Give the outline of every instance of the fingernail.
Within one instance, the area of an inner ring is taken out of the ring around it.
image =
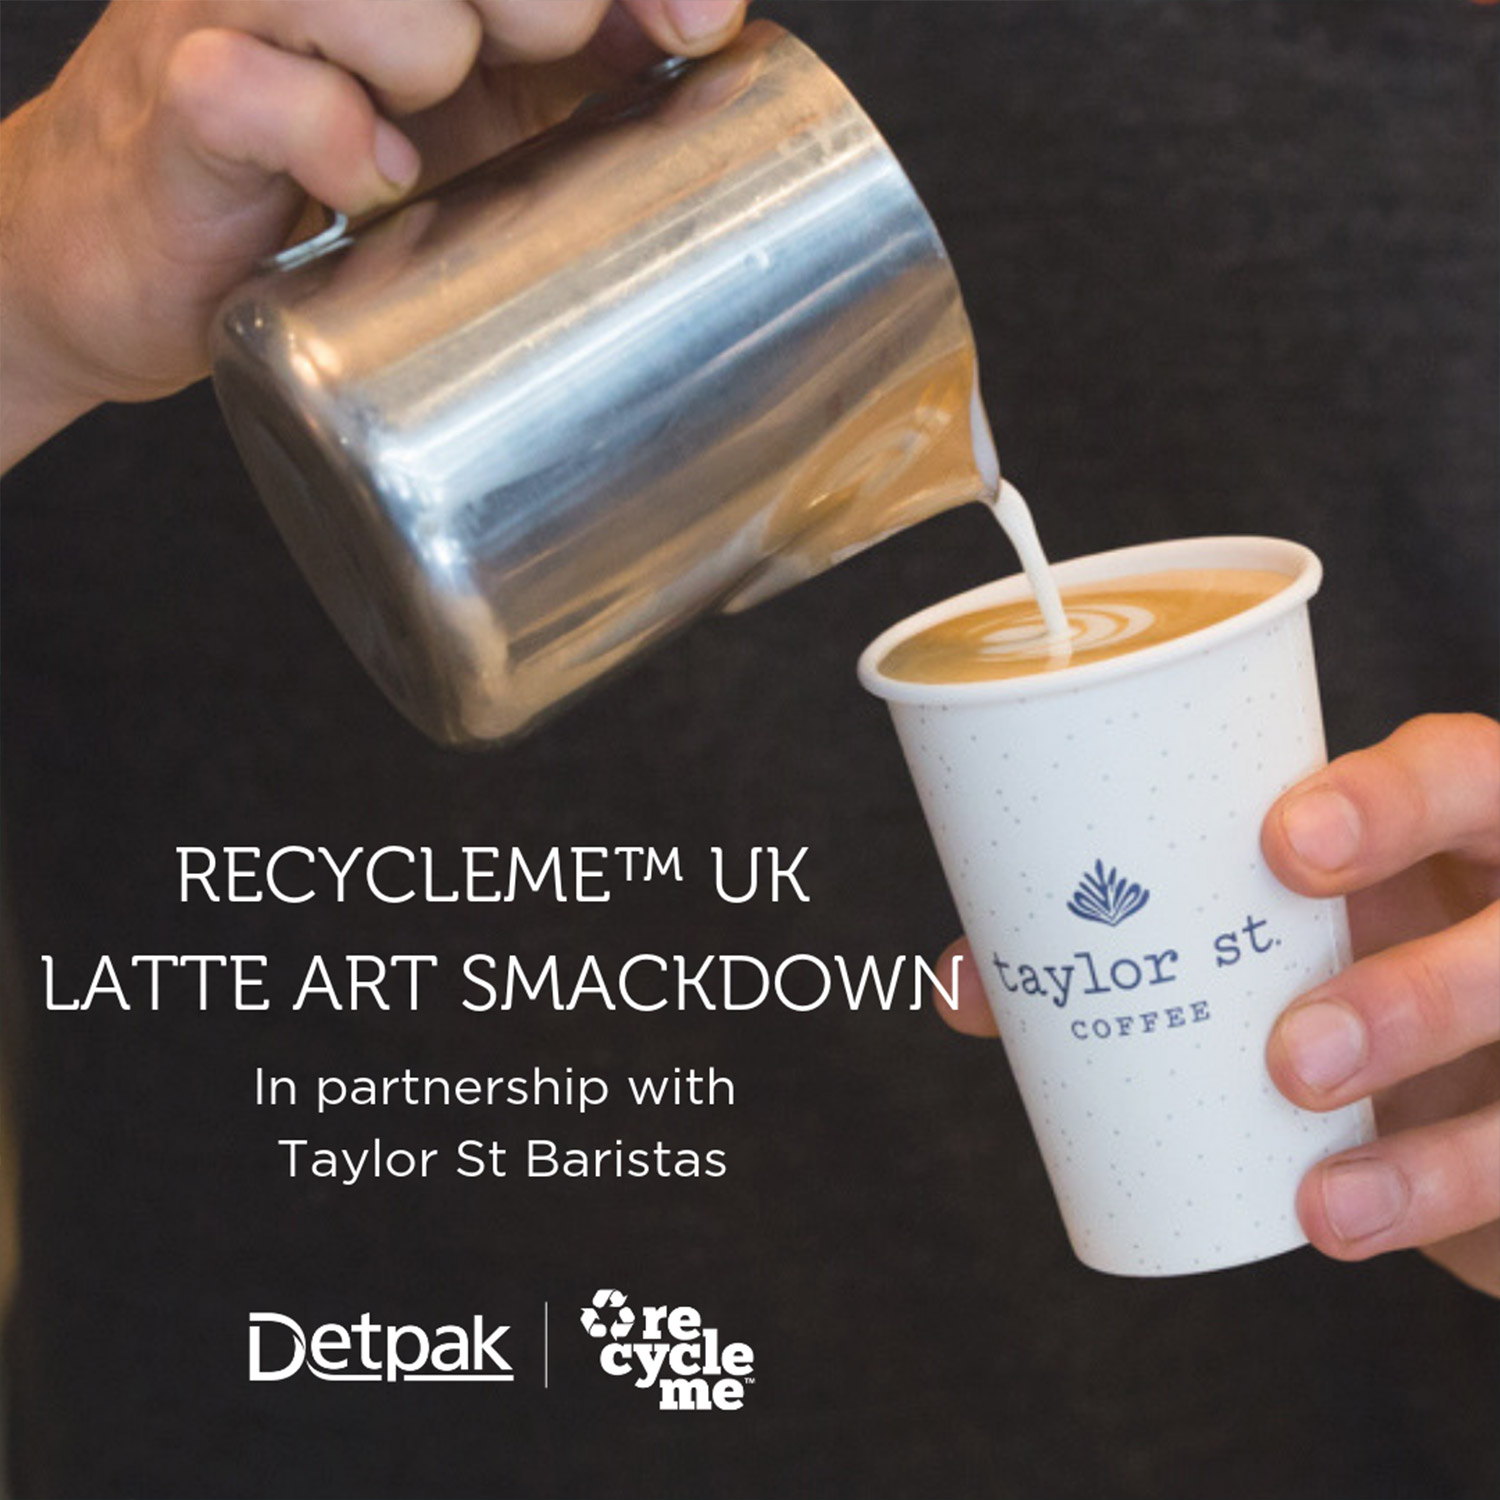
[[[1360,815],[1352,802],[1340,793],[1328,788],[1317,788],[1293,796],[1284,806],[1282,814],[1283,830],[1294,851],[1308,865],[1326,872],[1334,872],[1348,864],[1357,853],[1361,837]]]
[[[715,36],[727,29],[739,9],[739,0],[666,0],[665,9],[674,29],[683,41],[693,43],[703,41]]]
[[[374,145],[374,159],[379,172],[396,191],[403,192],[411,187],[420,173],[421,162],[419,153],[406,136],[384,119],[378,119],[375,126]]]
[[[1316,1091],[1328,1091],[1350,1078],[1366,1060],[1368,1042],[1366,1030],[1361,1018],[1345,1004],[1322,1000],[1303,1003],[1289,1010],[1280,1022],[1280,1033],[1291,1067],[1303,1084]]]
[[[1324,1173],[1323,1194],[1325,1212],[1336,1235],[1346,1243],[1368,1238],[1390,1228],[1403,1213],[1409,1197],[1405,1177],[1388,1163],[1370,1158],[1331,1166]]]

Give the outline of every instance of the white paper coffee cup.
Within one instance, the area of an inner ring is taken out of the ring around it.
[[[1030,596],[1023,575],[973,590],[915,615],[881,635],[860,657],[860,681],[888,704],[1074,1248],[1085,1264],[1117,1275],[1173,1275],[1220,1268],[1278,1254],[1306,1242],[1293,1209],[1299,1179],[1318,1159],[1373,1137],[1369,1103],[1321,1115],[1294,1107],[1272,1085],[1263,1057],[1274,1019],[1293,998],[1341,969],[1351,958],[1344,902],[1301,898],[1277,883],[1260,854],[1259,826],[1275,798],[1327,761],[1306,604],[1322,580],[1318,558],[1294,542],[1230,536],[1153,544],[1067,561],[1053,570],[1063,588],[1176,569],[1241,568],[1285,573],[1288,587],[1235,617],[1157,646],[1057,672],[989,682],[922,684],[885,677],[878,665],[896,643],[945,618]]]

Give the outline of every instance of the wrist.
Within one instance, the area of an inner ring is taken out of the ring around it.
[[[26,161],[33,105],[27,105],[7,119],[0,130],[6,167],[7,188],[0,198],[0,471],[6,469],[101,401],[79,377],[66,340],[58,334],[59,320],[52,315],[44,289],[47,277],[29,275],[26,214]]]
[[[73,386],[60,374],[58,353],[28,322],[6,277],[0,271],[0,472],[4,471],[99,403]]]

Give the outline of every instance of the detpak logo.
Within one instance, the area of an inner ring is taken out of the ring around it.
[[[510,1325],[485,1326],[484,1315],[477,1315],[468,1323],[443,1325],[430,1332],[416,1325],[381,1325],[366,1311],[358,1322],[346,1325],[327,1322],[307,1334],[296,1320],[277,1312],[256,1312],[249,1314],[249,1377],[251,1381],[284,1381],[304,1369],[321,1380],[394,1383],[404,1381],[441,1382],[510,1382],[515,1372],[496,1347]]]
[[[637,1314],[622,1291],[601,1288],[581,1311],[580,1324],[591,1338],[600,1340],[599,1365],[610,1376],[631,1376],[637,1389],[657,1389],[660,1410],[740,1410],[747,1385],[754,1383],[752,1347],[744,1342],[723,1343],[718,1328],[703,1326],[700,1312],[692,1306],[645,1306]]]

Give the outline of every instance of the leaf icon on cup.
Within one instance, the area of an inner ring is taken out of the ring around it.
[[[1145,906],[1151,893],[1142,885],[1122,879],[1113,867],[1106,872],[1101,860],[1096,860],[1093,871],[1085,874],[1067,905],[1071,912],[1083,919],[1115,927]]]

